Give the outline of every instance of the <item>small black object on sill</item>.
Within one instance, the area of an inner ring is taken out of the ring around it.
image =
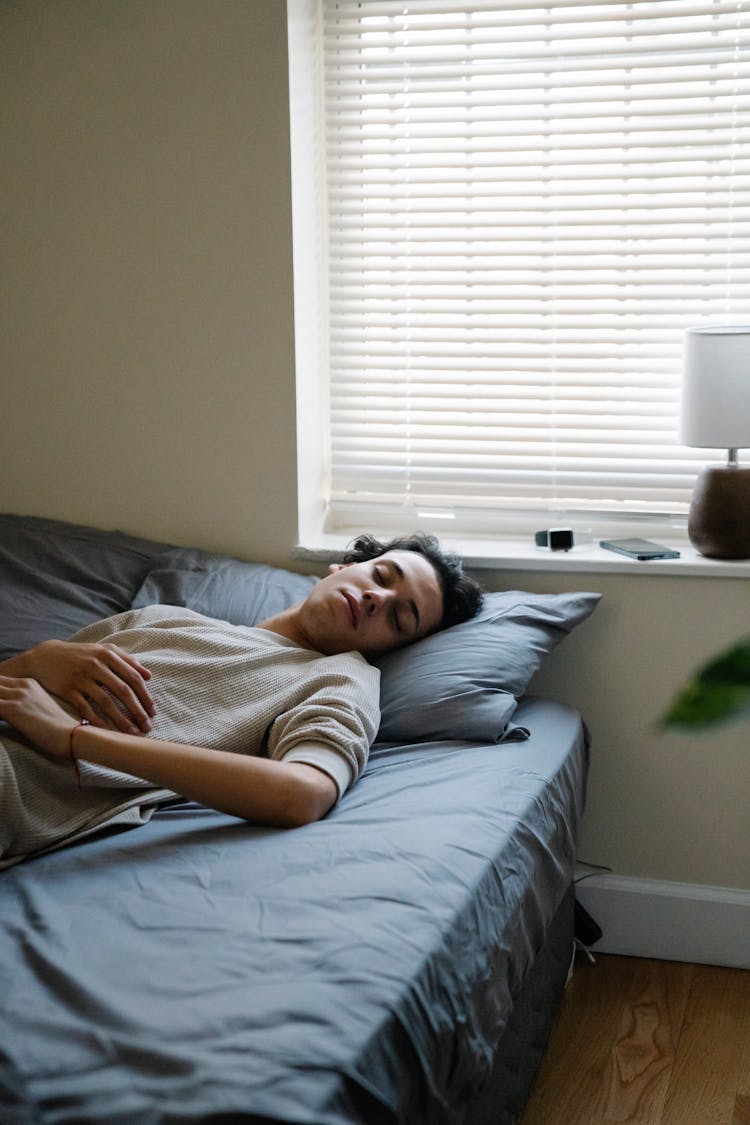
[[[574,533],[572,529],[568,528],[554,528],[535,532],[535,543],[537,547],[547,548],[552,551],[569,551],[574,545]]]

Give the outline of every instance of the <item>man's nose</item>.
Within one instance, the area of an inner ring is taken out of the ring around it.
[[[394,592],[389,589],[380,587],[376,587],[365,591],[363,595],[363,601],[365,612],[370,616],[385,607],[394,596]]]

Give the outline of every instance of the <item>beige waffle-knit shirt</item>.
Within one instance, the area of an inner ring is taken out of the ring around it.
[[[137,656],[153,674],[148,684],[156,709],[150,737],[223,750],[311,764],[330,774],[340,795],[362,772],[379,723],[379,672],[355,652],[324,657],[268,630],[235,625],[207,618],[185,608],[156,605],[119,614],[81,630],[71,641],[112,643]],[[80,790],[70,763],[49,759],[14,737],[0,738],[0,868],[115,823],[140,823],[149,818],[156,803],[176,797],[172,791],[155,788],[143,780],[82,760]]]

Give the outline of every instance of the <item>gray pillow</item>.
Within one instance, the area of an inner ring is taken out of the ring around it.
[[[538,594],[515,591],[487,594],[482,610],[474,619],[433,635],[406,648],[387,655],[376,661],[381,671],[381,725],[377,739],[386,741],[463,740],[498,742],[503,736],[518,702],[545,656],[575,627],[592,613],[601,597],[599,593]]]
[[[151,571],[141,585],[133,602],[133,609],[157,603],[184,606],[209,617],[237,624],[254,625],[278,613],[306,597],[319,579],[263,564],[249,563],[195,549],[177,549],[159,559],[159,567]]]
[[[144,577],[156,565],[163,552],[171,550],[171,545],[144,539],[116,531],[110,532],[64,521],[4,514],[0,518],[0,660],[51,638],[65,639],[90,623],[127,610]]]
[[[537,594],[513,591],[486,595],[483,611],[470,621],[441,632],[374,662],[381,668],[381,723],[378,739],[388,741],[468,740],[496,742],[505,735],[517,702],[544,658],[574,626],[587,619],[601,597],[599,593]],[[239,624],[254,625],[306,597],[319,579],[262,564],[248,563],[195,549],[176,549],[159,556],[159,566],[148,574],[133,600],[133,608],[159,603],[185,606],[207,616]]]

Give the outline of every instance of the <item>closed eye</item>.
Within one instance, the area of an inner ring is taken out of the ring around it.
[[[413,631],[415,634],[419,632],[420,624],[420,614],[415,601],[412,597],[408,603],[409,608],[413,621]],[[402,583],[404,579],[404,572],[400,565],[392,560],[389,561]]]
[[[404,572],[400,565],[391,559],[386,559],[386,565],[375,565],[373,569],[376,579],[380,585],[386,587],[390,586],[396,576],[403,582]],[[409,624],[413,625],[411,629],[405,628],[401,623],[398,617],[398,610],[394,608],[392,619],[394,626],[399,633],[409,632],[415,634],[419,632],[420,624],[420,614],[414,599],[410,599],[408,605],[412,620]]]

